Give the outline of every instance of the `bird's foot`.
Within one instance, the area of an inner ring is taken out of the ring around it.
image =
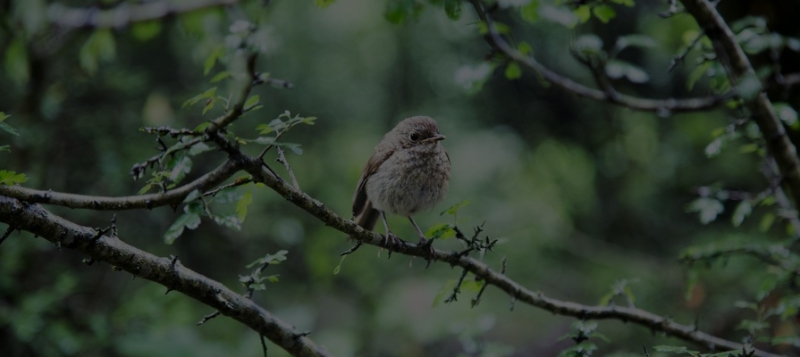
[[[384,236],[384,245],[388,247],[399,247],[403,245],[404,241],[397,236],[391,232],[388,232],[388,234]]]
[[[419,240],[418,246],[426,250],[431,254],[433,253],[433,247],[432,249],[433,239],[427,239],[423,236],[420,236],[420,242]]]

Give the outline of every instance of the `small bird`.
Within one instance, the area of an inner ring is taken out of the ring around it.
[[[397,245],[401,240],[390,231],[386,218],[386,212],[408,217],[419,236],[421,245],[429,244],[423,232],[410,215],[431,208],[444,199],[448,190],[450,174],[450,159],[441,143],[446,137],[440,134],[436,121],[426,116],[415,116],[403,120],[384,136],[380,143],[376,146],[361,175],[353,199],[353,215],[360,226],[369,230],[373,229],[379,216],[382,218],[386,232],[384,240],[387,244]]]

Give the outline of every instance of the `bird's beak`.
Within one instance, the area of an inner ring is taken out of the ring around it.
[[[433,142],[440,141],[446,139],[445,135],[437,134],[435,136],[422,140],[425,142]]]

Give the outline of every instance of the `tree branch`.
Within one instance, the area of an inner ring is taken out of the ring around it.
[[[762,90],[751,99],[746,99],[745,103],[751,112],[765,140],[767,148],[777,163],[785,183],[790,188],[789,193],[795,203],[800,202],[800,160],[798,160],[796,148],[787,135],[782,123],[778,118],[768,97]],[[729,79],[734,86],[743,78],[750,76],[757,76],[748,58],[736,40],[735,36],[725,21],[717,11],[713,4],[705,0],[681,0],[688,13],[692,15],[700,27],[705,29],[709,38],[717,44],[714,48],[718,59],[727,61],[730,65]]]
[[[218,185],[233,175],[239,168],[235,162],[228,160],[217,168],[190,183],[164,193],[117,197],[94,196],[39,190],[18,186],[0,185],[0,195],[6,196],[33,203],[53,204],[71,208],[99,210],[112,210],[149,209],[161,206],[178,204],[190,193],[195,190],[205,191]]]
[[[124,3],[112,9],[106,10],[101,10],[95,7],[89,8],[71,8],[58,3],[50,5],[47,11],[48,20],[54,25],[65,28],[84,29],[113,28],[123,28],[135,23],[160,19],[172,15],[189,12],[211,7],[236,4],[240,0],[194,0],[192,1],[163,1],[147,2],[135,5]]]
[[[455,251],[448,252],[408,243],[404,241],[399,244],[387,244],[381,235],[364,229],[351,220],[346,220],[329,209],[321,202],[294,188],[282,180],[275,177],[266,170],[258,159],[243,155],[241,159],[245,164],[244,170],[251,174],[255,181],[263,183],[300,208],[308,212],[327,225],[361,242],[381,247],[396,253],[444,262],[454,266],[459,266],[489,284],[496,286],[514,299],[556,314],[584,319],[613,319],[635,323],[680,339],[698,344],[713,350],[737,350],[742,348],[741,344],[716,337],[697,330],[695,326],[678,324],[669,319],[638,308],[610,306],[591,306],[549,298],[542,293],[529,290],[503,274],[496,272],[482,262]],[[756,349],[754,356],[765,357],[778,357],[778,355]]]
[[[179,204],[190,193],[195,190],[203,192],[218,185],[230,177],[240,169],[233,160],[227,160],[220,166],[190,183],[163,193],[134,196],[115,197],[93,196],[39,190],[18,186],[0,185],[0,195],[18,199],[26,202],[33,203],[53,204],[70,208],[100,210],[112,210],[149,209],[161,206]]]
[[[302,333],[297,333],[293,327],[243,296],[234,292],[218,282],[210,279],[183,266],[176,260],[155,256],[123,242],[116,237],[101,235],[94,229],[75,224],[51,213],[38,205],[25,203],[13,198],[0,196],[0,221],[45,238],[55,244],[87,254],[92,260],[105,262],[140,277],[156,282],[172,290],[179,291],[239,321],[283,348],[294,356],[329,356],[328,352],[318,346]]]
[[[509,45],[498,32],[497,27],[483,8],[479,0],[470,0],[479,17],[488,26],[488,32],[485,36],[486,40],[493,49],[504,54],[512,60],[540,74],[543,78],[556,86],[579,96],[620,105],[636,110],[658,112],[679,112],[700,111],[713,109],[733,97],[732,94],[710,96],[703,98],[679,99],[652,99],[635,97],[618,92],[613,88],[595,89],[576,82],[553,71],[540,63],[534,58],[523,54]]]

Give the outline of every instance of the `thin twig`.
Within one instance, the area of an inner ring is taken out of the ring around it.
[[[10,225],[9,225],[7,229],[4,234],[0,237],[0,244],[2,244],[10,235],[14,230],[14,227]]]
[[[300,187],[295,176],[291,167],[285,157],[284,152],[280,147],[276,147],[276,149],[278,153],[278,157],[277,161],[283,164],[287,171],[294,186],[297,190],[300,190]]]

